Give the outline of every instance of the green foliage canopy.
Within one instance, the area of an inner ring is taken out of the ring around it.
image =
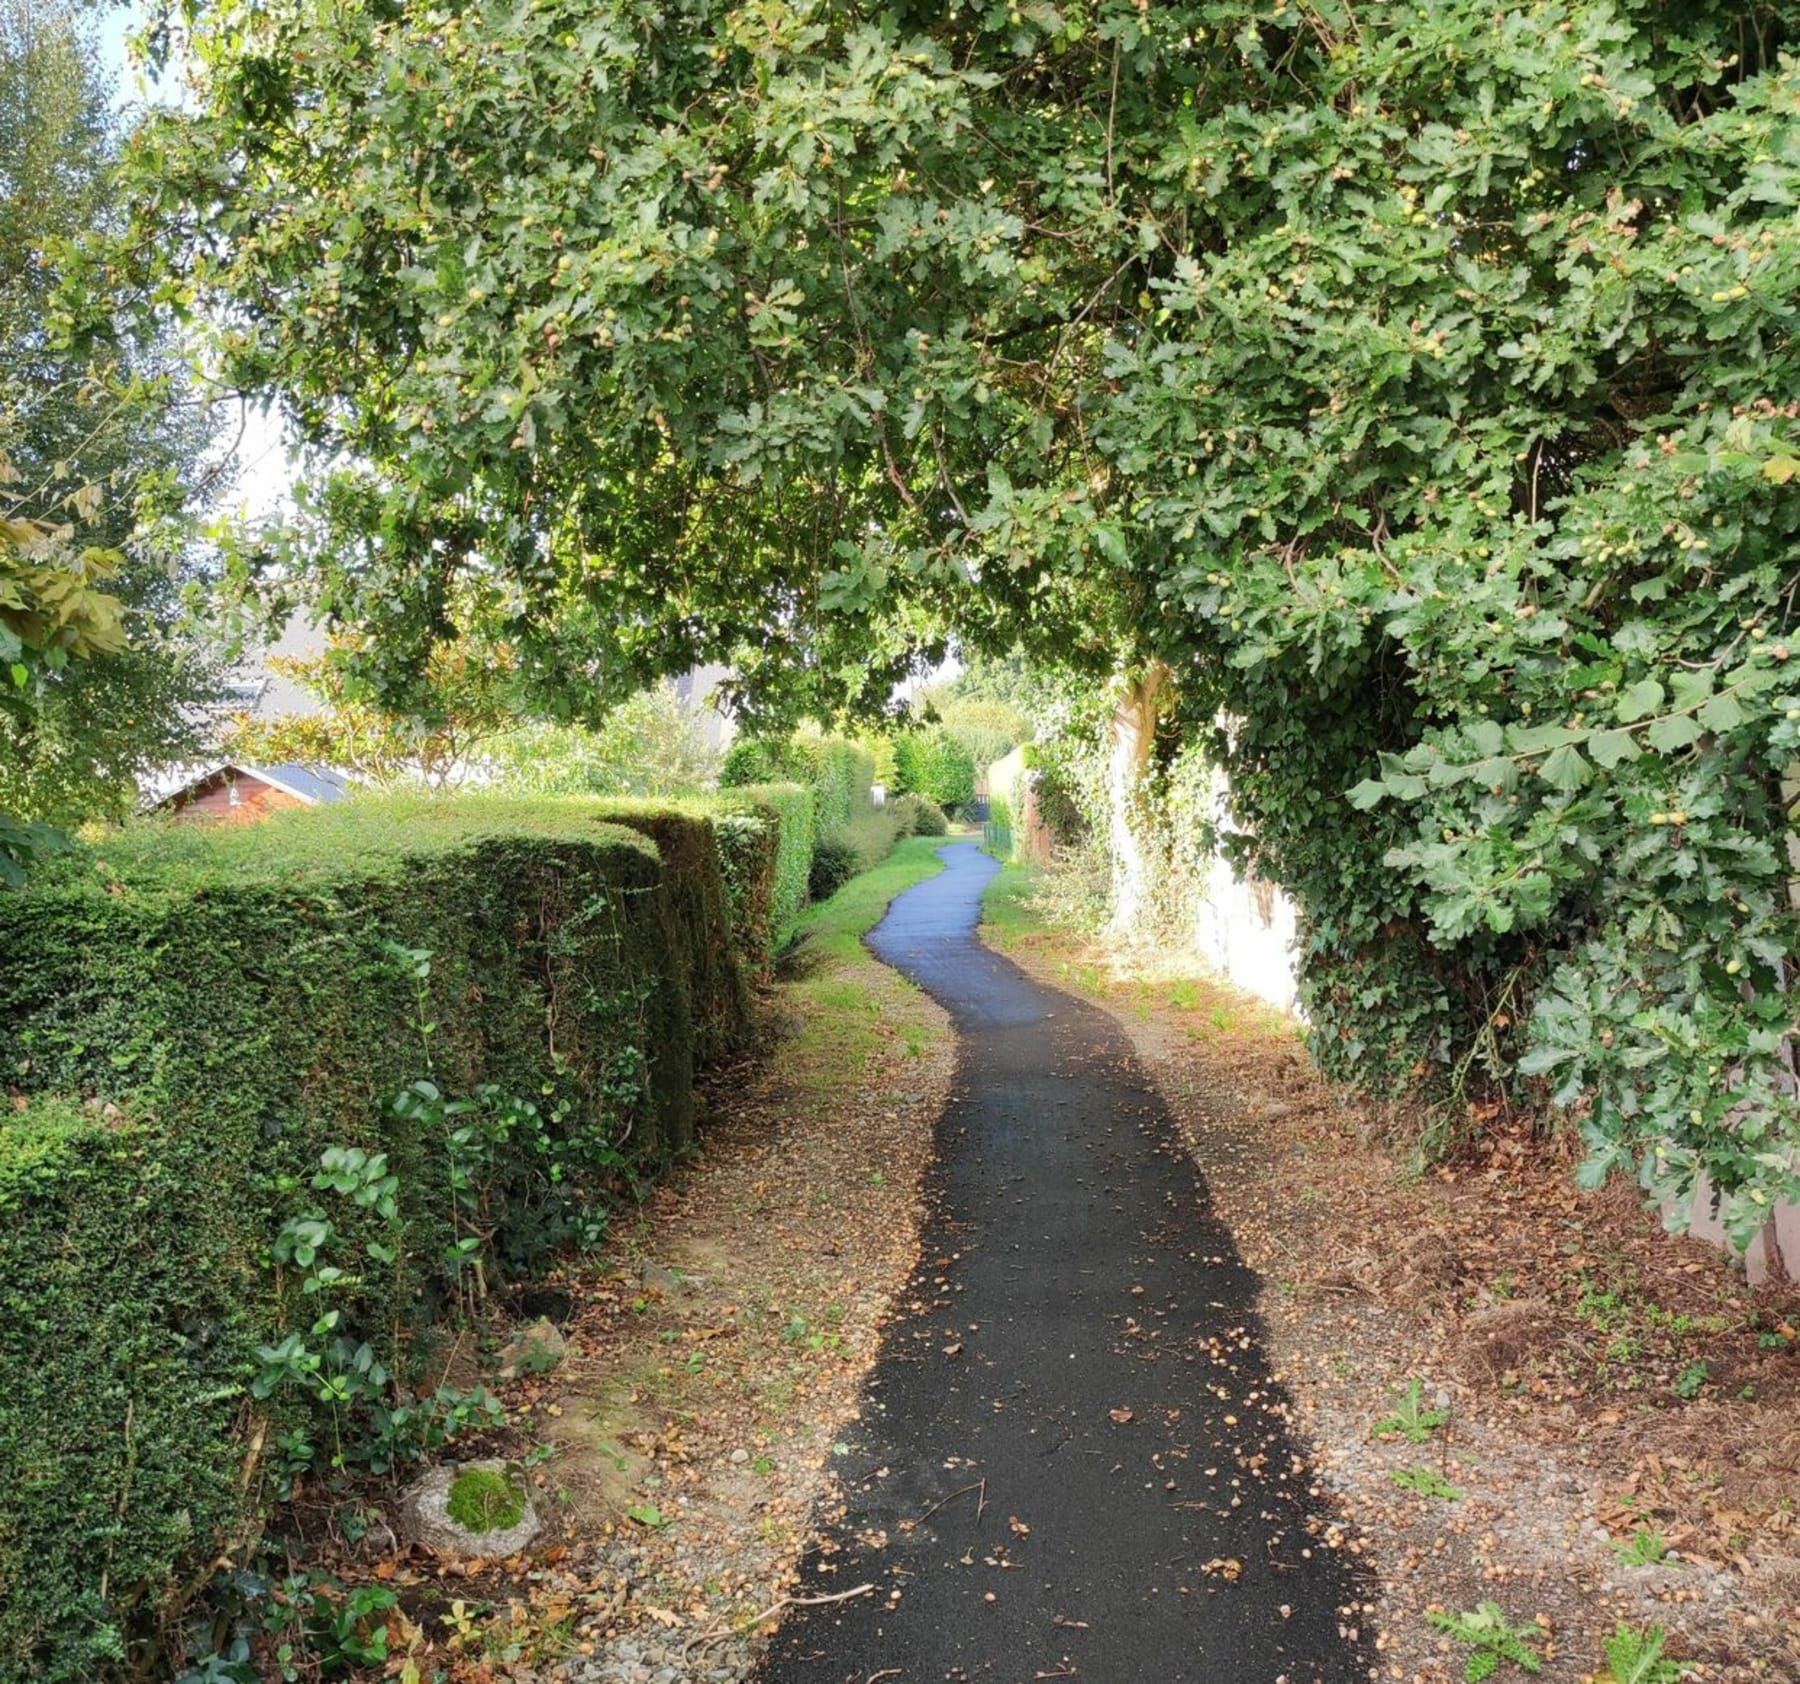
[[[937,726],[905,732],[894,740],[895,774],[895,793],[921,795],[937,804],[946,814],[954,814],[969,805],[976,796],[977,766],[965,742],[949,727]]]
[[[199,99],[143,137],[138,255],[164,296],[209,309],[231,378],[281,393],[323,453],[347,460],[318,505],[352,539],[320,567],[328,606],[386,624],[395,659],[419,652],[455,575],[491,581],[492,610],[544,671],[593,681],[719,654],[757,685],[792,678],[819,694],[883,693],[901,647],[953,617],[972,644],[1022,642],[1077,668],[1159,655],[1175,670],[1189,728],[1230,763],[1242,847],[1300,899],[1314,1043],[1328,1070],[1378,1086],[1550,1082],[1582,1121],[1596,1175],[1629,1163],[1659,1197],[1710,1174],[1740,1238],[1800,1183],[1781,974],[1793,947],[1781,775],[1800,743],[1792,559],[1800,513],[1794,312],[1800,293],[1800,83],[1782,6],[1662,0],[1099,3],[1053,8],[602,6],[423,10],[233,0],[193,7]]]
[[[693,793],[715,782],[721,756],[705,734],[702,721],[678,695],[673,684],[665,680],[620,704],[598,727],[535,725],[512,730],[489,745],[486,755],[504,788],[543,794],[603,794],[662,797]]]

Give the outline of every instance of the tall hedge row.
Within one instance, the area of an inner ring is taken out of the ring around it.
[[[812,763],[812,783],[817,795],[817,821],[820,834],[840,831],[871,807],[870,793],[875,774],[875,755],[865,746],[842,738],[825,738],[807,745]]]
[[[805,786],[813,794],[813,821],[817,835],[840,831],[870,807],[870,790],[876,774],[876,756],[870,748],[845,738],[801,735],[788,738],[743,739],[727,752],[721,772],[721,783],[728,788],[764,786],[781,779]]]
[[[790,783],[768,783],[722,789],[714,799],[715,810],[722,816],[747,819],[763,826],[774,838],[765,955],[788,941],[807,903],[812,857],[817,836],[817,799],[813,789]],[[734,847],[749,848],[751,843],[734,843]]]
[[[713,818],[668,807],[609,800],[596,803],[596,812],[606,820],[636,831],[655,843],[665,870],[664,888],[685,956],[697,1060],[703,1066],[735,1050],[748,1024],[748,966],[733,933],[732,911],[726,885],[724,856]],[[755,860],[749,869],[757,875],[767,868]]]
[[[13,1098],[0,1115],[0,1677],[105,1678],[198,1586],[221,1550],[255,1532],[283,1420],[248,1395],[257,1347],[272,1341],[296,1288],[271,1257],[281,1226],[323,1198],[311,1180],[328,1146],[386,1153],[395,1188],[392,1223],[342,1201],[331,1206],[359,1265],[333,1301],[402,1329],[400,1348],[423,1354],[456,1286],[438,1267],[458,1221],[444,1118],[397,1112],[393,1096],[424,1078],[446,1095],[510,1094],[537,1107],[531,1139],[500,1136],[481,1172],[479,1226],[495,1270],[522,1272],[559,1242],[612,1175],[663,1161],[692,1138],[695,1050],[722,1051],[744,1032],[745,988],[711,819],[577,803],[358,801],[244,827],[142,827],[64,862],[23,893],[0,896],[0,1073]],[[794,839],[778,832],[800,791],[738,796],[749,819],[725,818],[724,831],[762,827],[761,853],[732,852],[738,903],[761,898],[783,918]],[[366,1244],[402,1231],[406,1249],[392,1263],[366,1261]]]

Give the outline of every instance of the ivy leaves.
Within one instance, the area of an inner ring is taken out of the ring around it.
[[[1614,773],[1649,754],[1674,759],[1708,738],[1728,737],[1754,720],[1764,734],[1787,712],[1787,701],[1770,696],[1784,681],[1785,645],[1765,650],[1757,644],[1758,655],[1717,680],[1712,666],[1673,670],[1668,687],[1655,677],[1643,677],[1615,692],[1606,718],[1610,682],[1601,690],[1585,689],[1575,700],[1595,706],[1598,720],[1577,713],[1575,723],[1551,726],[1480,719],[1430,737],[1403,756],[1382,754],[1380,776],[1367,778],[1346,792],[1352,806],[1366,811],[1388,797],[1411,802],[1467,782],[1487,786],[1494,797],[1513,800],[1522,776],[1532,778],[1556,795],[1570,797],[1595,782],[1598,773]]]

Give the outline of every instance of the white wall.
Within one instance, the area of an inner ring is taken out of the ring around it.
[[[1193,940],[1196,951],[1209,967],[1237,986],[1284,1010],[1297,1011],[1297,922],[1294,904],[1272,883],[1240,877],[1223,858],[1214,857],[1205,893],[1197,907]]]
[[[1211,862],[1205,891],[1197,905],[1193,941],[1196,950],[1209,967],[1237,986],[1287,1011],[1297,1011],[1297,914],[1293,903],[1275,884],[1236,872],[1217,852]],[[1222,771],[1213,772],[1214,818],[1221,828],[1230,828],[1226,813],[1226,782]]]

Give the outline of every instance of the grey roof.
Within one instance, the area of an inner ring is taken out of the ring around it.
[[[328,803],[337,801],[349,793],[351,786],[345,774],[329,767],[294,763],[285,763],[271,767],[244,766],[239,769],[309,803]]]

